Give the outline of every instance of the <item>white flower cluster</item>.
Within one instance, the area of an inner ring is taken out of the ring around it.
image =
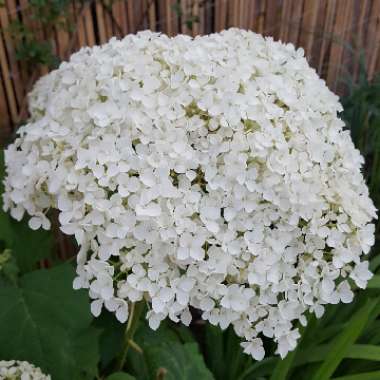
[[[0,380],[51,380],[50,375],[44,375],[41,370],[41,369],[25,361],[17,361],[13,360],[9,361],[0,361]]]
[[[89,288],[93,315],[99,315],[103,307],[115,313],[120,322],[128,319],[128,304],[145,299],[152,305],[146,317],[154,330],[165,317],[188,325],[192,318],[189,306],[200,309],[203,319],[225,328],[232,324],[237,334],[244,339],[243,348],[257,360],[265,357],[261,336],[271,337],[278,345],[277,352],[282,356],[295,347],[299,334],[296,322],[306,323],[305,313],[309,311],[321,316],[327,303],[351,302],[353,282],[363,289],[371,276],[367,261],[360,261],[374,243],[374,225],[369,223],[377,214],[360,171],[363,160],[337,115],[341,108],[337,98],[307,63],[302,50],[247,31],[232,29],[221,33],[192,39],[182,35],[172,38],[147,31],[110,42],[100,47],[84,48],[56,70],[39,81],[30,97],[31,121],[19,130],[20,136],[6,151],[7,170],[5,206],[17,220],[27,211],[32,229],[51,226],[46,214],[50,207],[58,209],[61,231],[74,235],[80,247],[75,288]]]

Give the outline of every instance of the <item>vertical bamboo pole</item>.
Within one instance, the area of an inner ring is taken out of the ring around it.
[[[350,13],[350,9],[352,6],[352,0],[338,0],[337,3],[337,14],[333,31],[333,39],[331,47],[330,57],[328,65],[327,82],[331,89],[335,90],[337,85],[339,74],[340,76],[344,45],[345,33],[345,29],[351,21]]]
[[[11,119],[13,124],[16,124],[18,120],[18,114],[16,98],[12,83],[10,76],[10,72],[7,60],[5,48],[2,38],[0,34],[0,60],[2,79],[7,97],[10,113]],[[1,8],[0,11],[1,13]]]
[[[84,19],[84,25],[86,34],[87,46],[94,46],[96,42],[95,38],[95,34],[93,21],[92,16],[91,9],[89,6],[85,8],[83,19]]]
[[[289,23],[288,36],[289,42],[291,42],[295,45],[298,46],[299,40],[299,35],[303,9],[303,0],[293,0],[291,17],[288,22]]]
[[[319,1],[309,0],[304,0],[304,7],[301,33],[300,44],[305,50],[305,54],[308,60],[310,60],[312,52],[312,49],[315,37],[315,32],[317,19],[319,11],[319,5],[320,5]]]
[[[103,44],[107,41],[107,34],[105,21],[104,14],[104,10],[102,5],[100,2],[96,2],[96,6],[95,7],[98,28],[99,40],[100,43]]]
[[[4,38],[6,55],[9,61],[9,71],[8,75],[12,76],[12,81],[14,89],[16,103],[20,104],[24,96],[24,93],[21,82],[21,78],[18,61],[16,60],[15,44],[11,36],[9,31],[9,27],[11,22],[17,20],[17,12],[16,5],[14,0],[8,0],[6,3],[7,6],[0,9],[0,23],[3,30],[3,34]]]
[[[380,0],[374,0],[370,11],[371,17],[369,21],[367,43],[368,41],[367,50],[367,56],[368,60],[367,65],[368,78],[371,80],[374,76],[375,72],[376,64],[380,50],[379,51],[380,39]]]

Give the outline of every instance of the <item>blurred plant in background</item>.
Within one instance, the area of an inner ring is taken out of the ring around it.
[[[45,0],[29,0],[28,16],[26,20],[14,19],[9,26],[9,31],[14,39],[16,44],[16,58],[28,65],[36,65],[41,64],[53,68],[58,65],[59,59],[54,53],[51,39],[54,32],[54,27],[63,29],[69,31],[73,29],[75,24],[72,16],[69,11],[70,0],[57,0],[53,1]]]
[[[16,59],[28,65],[44,65],[51,69],[57,67],[60,62],[60,57],[54,52],[54,34],[57,30],[61,30],[72,33],[77,26],[77,20],[80,16],[85,6],[89,7],[95,0],[76,0],[77,13],[69,9],[73,2],[70,0],[30,0],[28,3],[28,11],[26,19],[22,19],[14,18],[9,25],[8,30],[15,42],[16,54]],[[199,16],[192,13],[196,1],[192,0],[187,7],[188,11],[184,12],[180,0],[171,5],[171,9],[178,17],[183,19],[183,23],[190,29],[200,21]],[[108,14],[111,18],[114,25],[120,30],[120,27],[114,17],[112,10],[113,5],[121,0],[98,0],[98,2]],[[196,3],[198,7],[203,7],[207,1],[204,0]],[[72,49],[74,40],[68,46],[68,52]],[[0,6],[5,6],[5,3],[0,1]]]
[[[380,208],[380,75],[378,75],[369,83],[362,63],[358,81],[353,83],[351,82],[348,87],[348,95],[342,98],[342,102],[344,109],[342,116],[350,130],[355,145],[361,152],[365,159],[365,165],[364,172],[370,190],[371,196],[378,208]],[[376,232],[379,233],[379,227]]]

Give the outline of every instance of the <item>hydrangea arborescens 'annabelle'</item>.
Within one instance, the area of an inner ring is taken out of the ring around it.
[[[305,312],[310,311],[321,317],[326,304],[353,301],[352,283],[364,289],[370,276],[367,261],[360,261],[374,243],[374,225],[369,223],[377,215],[360,170],[363,160],[337,115],[341,108],[338,99],[307,63],[302,50],[250,32],[232,29],[221,33],[193,39],[182,35],[172,38],[146,31],[120,40],[112,39],[102,47],[85,48],[72,56],[70,61],[40,80],[30,96],[31,120],[19,130],[20,137],[6,151],[7,170],[5,206],[17,220],[28,212],[31,228],[49,228],[50,223],[45,214],[49,208],[58,208],[61,231],[74,235],[80,247],[74,288],[89,288],[92,313],[97,316],[103,307],[115,313],[120,322],[128,319],[128,304],[144,299],[152,303],[147,317],[153,330],[166,318],[189,325],[191,319],[190,306],[200,310],[203,319],[225,328],[231,324],[243,340],[244,351],[261,360],[265,354],[260,336],[271,337],[278,345],[278,353],[283,356],[295,347],[299,334],[296,322],[306,323]]]
[[[25,361],[16,361],[12,360],[10,361],[0,361],[0,379],[3,380],[51,380],[50,375],[46,375],[42,373],[41,369]]]

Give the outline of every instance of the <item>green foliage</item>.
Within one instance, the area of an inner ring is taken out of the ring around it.
[[[29,0],[29,6],[33,7],[33,12],[32,17],[37,20],[44,24],[52,24],[61,19],[62,17],[67,15],[67,9],[70,4],[70,0]]]
[[[43,230],[33,231],[28,227],[27,219],[18,222],[10,218],[11,217],[0,208],[0,247],[6,248],[10,250],[12,258],[15,262],[20,272],[25,273],[34,269],[37,269],[39,261],[45,259],[51,255],[53,245],[52,232]]]
[[[106,311],[103,311],[99,318],[94,321],[94,326],[101,331],[100,340],[100,365],[102,370],[105,370],[112,362],[122,350],[123,346],[123,337],[125,326],[118,322],[114,316],[114,315]]]
[[[298,348],[297,349],[289,353],[284,359],[279,361],[275,367],[274,366],[273,371],[270,377],[270,380],[285,380],[287,377],[292,367],[293,362]]]
[[[365,166],[364,171],[371,194],[378,208],[380,207],[380,74],[371,82],[368,81],[366,73],[363,68],[359,76],[359,82],[351,85],[349,95],[342,99],[344,110],[342,116],[350,130],[355,145],[365,157]]]
[[[192,29],[194,23],[198,23],[201,21],[200,20],[199,16],[192,14],[192,10],[194,5],[193,1],[187,8],[190,8],[190,12],[188,9],[184,10],[181,5],[180,1],[177,1],[177,2],[171,5],[171,8],[176,15],[180,18],[181,18],[183,23],[185,24],[188,29]],[[198,2],[198,6],[203,6],[203,2]]]
[[[42,230],[34,231],[29,228],[26,218],[20,222],[16,221],[3,211],[3,206],[2,197],[0,197],[0,249],[9,249],[14,263],[22,274],[38,268],[38,262],[51,256],[53,245],[53,240],[51,231],[46,231]],[[4,162],[3,151],[0,152],[0,178],[4,178]],[[4,192],[2,180],[0,183],[0,194]]]
[[[126,373],[122,372],[117,372],[107,377],[106,380],[135,380],[135,377],[132,376]]]
[[[252,361],[249,356],[243,353],[242,349],[240,345],[241,340],[237,337],[232,328],[228,328],[224,333],[220,328],[207,324],[204,329],[205,339],[204,343],[205,351],[205,357],[207,365],[212,371],[216,379],[217,380],[236,380],[242,372],[243,369],[250,365]]]
[[[189,343],[181,344],[177,342],[175,343],[162,343],[154,346],[148,347],[145,354],[149,369],[150,379],[158,378],[161,373],[163,378],[166,380],[190,380],[195,379],[210,380],[214,379],[211,373],[207,368],[199,351],[196,343]]]
[[[319,367],[312,378],[312,380],[328,380],[333,374],[340,363],[347,354],[350,348],[360,335],[366,324],[371,314],[374,310],[379,300],[376,300],[369,299],[364,306],[359,309],[352,317],[347,324],[342,332],[338,336],[333,339],[328,351],[327,357],[326,358]]]
[[[57,67],[60,59],[54,54],[51,40],[55,29],[62,29],[68,31],[73,31],[73,21],[69,11],[70,0],[30,0],[28,4],[28,13],[23,15],[23,22],[15,18],[10,24],[8,30],[16,44],[16,59],[17,59],[29,65],[46,65],[51,68]],[[79,1],[84,3],[85,0]]]
[[[9,247],[12,251],[12,253],[16,260],[21,272],[24,273],[36,269],[39,261],[50,257],[53,247],[53,239],[51,231],[40,230],[36,231],[31,230],[28,225],[27,220],[23,218],[23,221],[19,222],[12,220],[10,222],[12,231],[11,236],[12,242]]]
[[[73,268],[68,263],[48,270],[38,270],[20,277],[18,286],[5,286],[0,289],[0,303],[2,307],[0,315],[0,356],[4,359],[15,359],[26,360],[39,366],[57,380],[78,379],[92,379],[97,374],[98,352],[98,332],[95,328],[90,326],[92,318],[89,312],[89,304],[86,292],[75,292],[71,285],[74,275]]]

